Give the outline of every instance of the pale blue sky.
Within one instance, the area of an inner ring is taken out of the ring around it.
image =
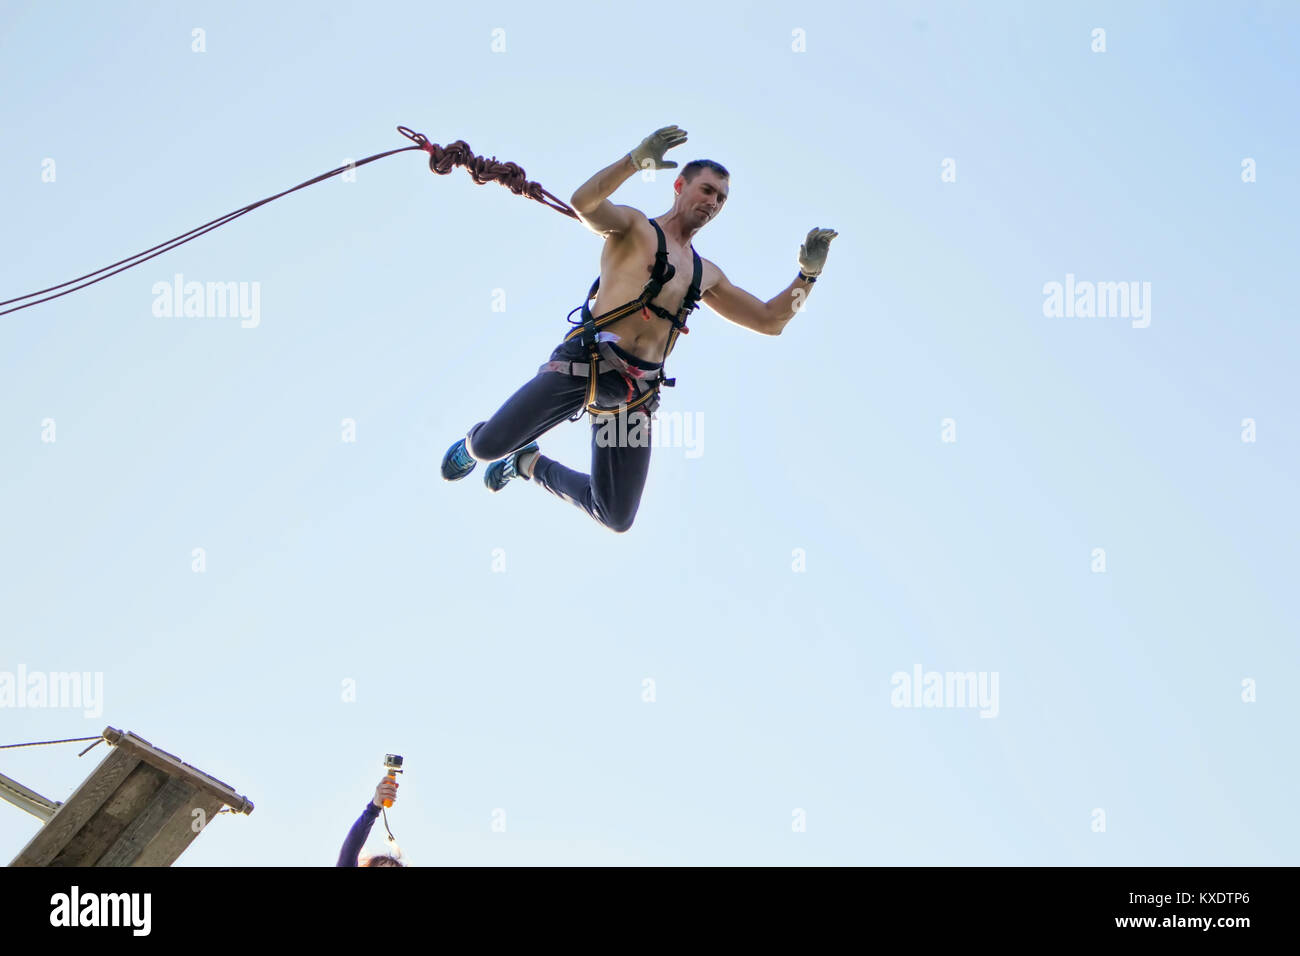
[[[1297,481],[1297,13],[1291,4],[720,4],[675,6],[174,3],[7,3],[0,11],[0,300],[80,275],[344,162],[401,145],[397,123],[514,162],[562,198],[657,127],[678,123],[691,137],[672,159],[715,158],[733,173],[728,207],[694,242],[738,284],[766,300],[793,279],[799,242],[814,225],[840,231],[808,307],[778,339],[751,334],[702,309],[674,354],[664,407],[703,421],[703,454],[657,448],[636,527],[619,537],[534,487],[442,483],[436,468],[446,446],[494,409],[546,359],[598,268],[599,239],[549,209],[402,154],[281,200],[136,270],[0,321],[0,671],[103,671],[105,712],[0,708],[0,744],[128,728],[231,784],[258,804],[250,818],[222,818],[181,859],[185,865],[329,865],[378,778],[385,751],[408,758],[393,827],[414,864],[1296,864],[1300,838],[1295,817]],[[998,672],[999,713],[891,707],[891,674],[914,669]],[[260,283],[260,323],[153,316],[151,286],[180,272],[187,280]],[[1077,280],[1151,282],[1151,320],[1045,318],[1043,284]],[[0,771],[63,800],[98,759],[67,748],[5,752]],[[670,206],[671,182],[630,180],[613,198],[657,216]],[[587,422],[545,436],[545,453],[585,469]],[[9,858],[36,832],[36,819],[0,805],[0,855]]]

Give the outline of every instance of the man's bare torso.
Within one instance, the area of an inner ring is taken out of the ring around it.
[[[650,271],[657,249],[657,238],[654,228],[642,213],[635,216],[635,227],[626,234],[610,236],[605,242],[601,258],[599,291],[591,307],[594,315],[599,316],[637,298],[650,278]],[[607,326],[608,330],[619,337],[618,347],[648,362],[661,362],[672,325],[664,318],[643,310],[639,310]],[[693,259],[690,244],[676,245],[672,237],[665,234],[669,261],[675,268],[674,276],[651,302],[676,314],[689,287],[693,272]],[[709,261],[702,258],[701,294],[717,281],[717,271]]]

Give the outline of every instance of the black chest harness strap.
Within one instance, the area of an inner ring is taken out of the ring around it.
[[[618,414],[644,405],[656,396],[660,385],[673,387],[676,379],[665,378],[665,364],[679,334],[689,333],[686,322],[691,311],[697,308],[701,293],[702,261],[692,245],[693,267],[692,281],[677,313],[670,312],[652,301],[675,275],[675,267],[669,262],[665,236],[659,224],[651,219],[657,238],[657,249],[650,279],[638,297],[599,316],[593,316],[589,307],[599,288],[598,276],[583,303],[569,313],[569,323],[575,326],[564,338],[565,343],[577,340],[587,349],[590,363],[547,362],[542,369],[587,376],[589,380],[585,410],[592,415]],[[610,349],[607,342],[598,340],[598,333],[615,322],[638,311],[654,314],[670,322],[672,326],[665,347],[663,359],[658,369],[647,371],[628,364]],[[600,373],[613,369],[619,371],[628,384],[627,399],[614,408],[601,408],[597,402],[597,386]],[[581,310],[581,319],[576,321],[571,316]]]

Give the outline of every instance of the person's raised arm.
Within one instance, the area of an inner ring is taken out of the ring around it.
[[[665,161],[663,157],[665,151],[686,141],[686,133],[674,125],[660,129],[646,137],[636,148],[619,160],[601,170],[574,192],[569,203],[587,228],[603,236],[622,234],[632,227],[636,211],[630,207],[612,204],[608,198],[634,173],[641,169],[661,169],[676,168],[677,163]]]
[[[717,281],[704,293],[702,300],[726,320],[761,334],[779,336],[788,323],[802,308],[802,304],[824,268],[830,243],[838,234],[834,229],[813,228],[801,246],[798,257],[799,273],[789,286],[775,297],[765,302],[748,292],[732,284],[719,268]]]
[[[359,854],[366,841],[375,820],[379,815],[384,800],[396,801],[397,782],[386,776],[377,787],[375,795],[350,830],[341,849],[336,867],[357,867],[359,863]]]

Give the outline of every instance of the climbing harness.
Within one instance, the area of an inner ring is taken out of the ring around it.
[[[568,322],[575,327],[564,336],[564,343],[578,341],[588,352],[589,361],[585,363],[554,361],[544,364],[541,369],[589,377],[585,405],[571,420],[577,421],[584,410],[593,416],[624,413],[656,399],[660,386],[674,387],[676,378],[666,378],[666,360],[680,334],[688,334],[687,317],[698,305],[701,293],[702,261],[692,244],[693,268],[692,281],[677,312],[673,314],[652,301],[675,275],[676,268],[669,262],[665,235],[657,222],[649,219],[657,234],[657,249],[649,280],[638,297],[599,316],[593,316],[589,306],[597,293],[600,281],[597,276],[584,302],[569,313]],[[647,320],[650,312],[670,322],[671,326],[659,368],[653,370],[641,369],[627,362],[614,352],[601,331],[613,323],[639,310]],[[601,407],[597,402],[599,375],[608,370],[617,370],[627,383],[627,396],[623,402],[612,408]],[[581,318],[575,321],[571,316],[580,310]]]
[[[494,157],[488,159],[475,155],[467,143],[460,140],[443,147],[404,126],[398,126],[396,130],[415,144],[379,153],[337,168],[274,195],[240,208],[142,252],[82,276],[39,291],[0,302],[0,306],[13,306],[0,312],[4,315],[69,294],[147,261],[232,221],[276,199],[391,155],[414,150],[429,152],[430,171],[445,176],[456,166],[465,166],[476,184],[498,182],[516,194],[533,199],[574,219],[578,218],[575,211],[537,183],[528,181],[524,170],[513,162],[500,162]]]

